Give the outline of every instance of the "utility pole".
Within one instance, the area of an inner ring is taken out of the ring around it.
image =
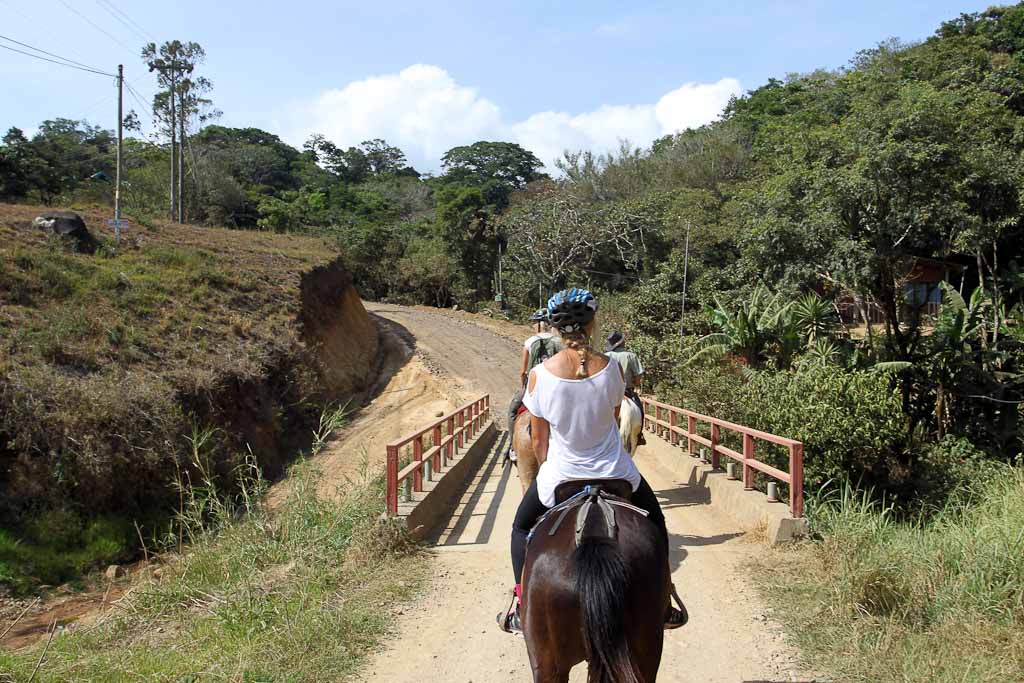
[[[502,270],[502,247],[499,241],[498,248],[498,292],[503,295]]]
[[[117,73],[118,101],[117,140],[115,182],[115,204],[114,217],[117,222],[116,232],[115,232],[118,242],[120,239],[120,225],[122,201],[121,193],[123,157],[123,84],[124,80],[123,69],[123,65],[119,64]]]
[[[684,254],[684,268],[681,310],[680,327],[680,337],[685,336],[685,314],[687,287],[688,265],[689,243],[691,225],[690,221],[687,221]]]

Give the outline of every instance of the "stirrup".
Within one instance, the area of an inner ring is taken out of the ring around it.
[[[497,622],[499,627],[503,632],[515,635],[522,635],[522,629],[519,611],[519,606],[518,597],[513,594],[512,600],[507,610],[497,613]]]
[[[682,627],[688,623],[688,612],[676,590],[674,584],[672,584],[671,591],[671,598],[677,603],[678,608],[672,607],[671,602],[667,608],[664,625],[664,630],[670,630]]]

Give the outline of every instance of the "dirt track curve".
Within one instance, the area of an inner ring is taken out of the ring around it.
[[[501,443],[481,469],[443,532],[434,541],[430,586],[415,604],[401,607],[398,628],[383,650],[373,656],[358,680],[397,683],[532,681],[523,639],[498,632],[494,615],[507,604],[512,577],[508,555],[509,530],[521,492],[514,470],[504,469],[497,453]],[[749,537],[728,515],[711,507],[698,491],[677,480],[672,463],[682,454],[655,438],[638,452],[637,461],[663,504],[671,533],[673,578],[691,612],[691,623],[682,630],[667,633],[660,680],[735,683],[780,683],[800,680],[793,658],[744,575],[744,562],[761,548],[760,541]],[[502,415],[517,381],[517,344],[510,336],[516,329],[497,323],[475,324],[467,318],[416,308],[371,304],[367,307],[407,342],[405,365],[392,376],[389,386],[323,457],[352,451],[352,444],[366,448],[372,465],[383,455],[382,443],[408,429],[410,418],[421,419],[442,403],[468,399],[483,392],[490,392],[500,426],[505,421]],[[382,411],[402,413],[399,427],[379,427]],[[393,406],[383,402],[404,392],[418,397]],[[570,680],[586,681],[585,669],[576,667]],[[340,465],[325,471],[342,473],[348,468]]]

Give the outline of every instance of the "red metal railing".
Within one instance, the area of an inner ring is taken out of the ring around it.
[[[694,442],[710,448],[711,463],[714,468],[720,468],[720,456],[725,455],[743,465],[743,480],[745,489],[754,490],[755,471],[759,471],[789,486],[791,515],[795,518],[803,517],[803,443],[666,404],[649,397],[641,397],[645,406],[644,427],[677,446],[682,439],[686,439],[688,454],[694,455]],[[789,449],[789,472],[784,472],[755,458],[757,440],[773,443]],[[723,428],[742,437],[743,453],[739,452],[724,445],[722,438]],[[710,439],[697,432],[697,422],[710,425]],[[685,427],[681,425],[681,418],[685,418]]]
[[[413,434],[402,438],[387,445],[386,476],[386,502],[388,515],[397,515],[399,486],[411,480],[411,491],[422,492],[424,480],[430,481],[435,473],[439,473],[467,442],[477,435],[490,419],[490,395],[485,395],[440,418],[428,426]],[[399,471],[399,457],[401,449],[411,445],[411,462]],[[429,445],[425,440],[429,435]]]

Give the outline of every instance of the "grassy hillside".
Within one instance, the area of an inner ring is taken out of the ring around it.
[[[812,669],[832,672],[836,682],[900,681],[910,683],[996,682],[1024,680],[1024,492],[1024,469],[1004,467],[930,517],[901,521],[891,508],[850,487],[811,501],[812,521],[821,538],[771,554],[753,572],[766,586],[765,592]]]
[[[272,477],[301,446],[328,396],[322,389],[314,350],[302,341],[302,276],[331,262],[335,255],[323,241],[311,238],[156,223],[132,226],[119,246],[102,226],[105,212],[85,210],[80,213],[102,245],[94,255],[79,254],[31,224],[41,207],[0,205],[0,583],[62,583],[92,563],[119,559],[136,539],[133,521],[141,521],[147,535],[157,533],[156,522],[177,506],[174,480],[186,481],[200,460],[228,488],[241,457],[249,451]],[[318,289],[343,293],[348,283],[343,272],[320,268]]]

